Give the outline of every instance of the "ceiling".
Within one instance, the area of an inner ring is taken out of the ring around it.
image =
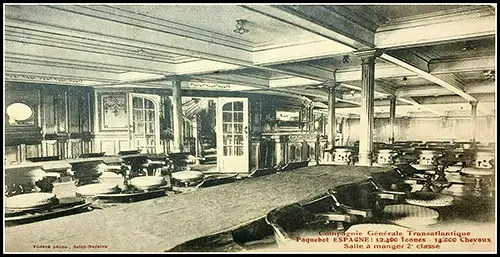
[[[9,4],[5,6],[4,47],[4,76],[6,81],[100,87],[137,87],[170,88],[172,80],[181,78],[192,84],[182,84],[185,90],[208,90],[192,83],[211,83],[223,85],[218,90],[253,92],[305,97],[325,108],[328,97],[324,86],[337,82],[337,113],[341,115],[358,115],[361,98],[361,62],[356,52],[368,49],[379,49],[384,53],[376,59],[375,78],[376,116],[388,115],[389,97],[396,97],[400,115],[439,116],[470,116],[470,102],[478,102],[479,115],[494,115],[496,94],[496,5],[458,4],[431,5],[427,4],[355,5],[220,5],[124,4],[102,5],[21,5]],[[249,32],[244,34],[234,33],[238,19],[247,20],[245,27]]]

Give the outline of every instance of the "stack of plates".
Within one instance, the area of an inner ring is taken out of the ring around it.
[[[81,186],[77,187],[76,191],[76,195],[79,196],[92,196],[100,194],[110,194],[119,193],[121,190],[117,184],[115,183],[108,183],[104,182],[106,183],[98,183]]]
[[[143,190],[152,190],[167,184],[167,183],[164,178],[165,177],[155,176],[146,176],[142,177],[136,177],[131,179],[129,184],[136,188]]]
[[[389,205],[384,208],[383,213],[385,219],[394,224],[412,228],[416,228],[435,224],[439,222],[439,213],[433,209],[424,207],[406,204],[399,204],[395,205]]]
[[[55,194],[51,193],[27,193],[5,198],[5,205],[6,209],[13,210],[21,210],[36,209],[40,209],[52,206],[57,204],[58,200]]]

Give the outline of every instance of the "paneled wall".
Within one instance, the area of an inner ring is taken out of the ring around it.
[[[105,89],[93,91],[95,100],[94,109],[96,110],[94,127],[95,141],[94,151],[99,152],[104,152],[108,155],[113,155],[123,150],[140,149],[149,152],[161,153],[168,152],[170,148],[171,131],[171,101],[169,97],[170,92],[153,90],[125,89]],[[155,126],[152,130],[148,127],[151,122]],[[146,110],[143,108],[151,108]]]
[[[92,152],[93,136],[92,129],[93,101],[91,88],[28,83],[6,82],[5,89],[5,109],[15,103],[22,103],[28,105],[33,111],[32,117],[26,121],[22,122],[9,121],[8,116],[5,121],[6,147],[5,159],[6,163],[21,162],[31,157],[56,156],[63,158],[74,158],[83,153]]]
[[[95,152],[106,152],[106,154],[115,154],[122,150],[127,150],[131,148],[130,144],[129,125],[129,115],[128,96],[127,92],[108,91],[110,92],[95,92],[94,96],[96,100],[94,108],[96,111],[94,132],[95,130]]]
[[[467,141],[471,140],[472,134],[472,128],[469,117],[427,118],[396,118],[395,123],[395,141],[435,141],[444,140]],[[477,119],[478,124],[476,141],[481,142],[495,142],[495,121],[493,117],[487,116],[479,116]],[[388,143],[390,136],[390,126],[388,118],[376,118],[374,126],[374,141]],[[359,119],[351,119],[347,120],[345,128],[347,137],[346,142],[347,145],[352,145],[355,141],[359,140]]]

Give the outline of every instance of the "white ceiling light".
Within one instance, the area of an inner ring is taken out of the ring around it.
[[[244,27],[248,24],[248,21],[243,19],[239,19],[238,21],[237,19],[236,29],[232,31],[240,34],[244,34],[249,32],[249,30]]]
[[[403,77],[402,81],[403,85],[407,85],[408,83],[408,81],[407,77]]]

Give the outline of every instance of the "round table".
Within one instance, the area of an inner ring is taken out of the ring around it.
[[[204,178],[204,174],[198,171],[194,171],[190,170],[192,171],[181,171],[172,173],[172,179],[173,179],[182,183],[184,183],[184,185],[188,186],[194,183],[201,182]]]
[[[158,176],[143,176],[141,177],[137,177],[130,179],[130,185],[138,189],[143,190],[151,190],[167,184],[167,182],[164,177]]]
[[[76,187],[76,195],[78,196],[85,197],[89,197],[94,196],[100,194],[109,194],[118,193],[122,190],[121,189],[118,184],[114,183],[97,183],[93,184],[90,184]]]
[[[25,210],[40,209],[47,208],[54,205],[58,203],[58,200],[55,194],[51,193],[45,193],[39,192],[41,193],[29,193],[17,195],[10,197],[5,198],[5,208],[11,210]]]
[[[415,228],[437,224],[439,221],[439,214],[437,211],[430,208],[419,206],[407,204],[398,204],[394,205],[389,205],[385,207],[382,213],[384,219],[391,223],[402,226],[411,228]]]
[[[441,194],[433,192],[414,192],[416,193],[412,193],[409,197],[405,199],[406,203],[419,206],[426,207],[444,207],[453,205],[454,200],[453,196]]]
[[[488,168],[465,167],[461,170],[460,174],[466,177],[472,177],[474,180],[474,192],[477,196],[486,194],[492,195],[491,189],[494,188],[492,184],[492,178],[494,175],[494,169]]]

